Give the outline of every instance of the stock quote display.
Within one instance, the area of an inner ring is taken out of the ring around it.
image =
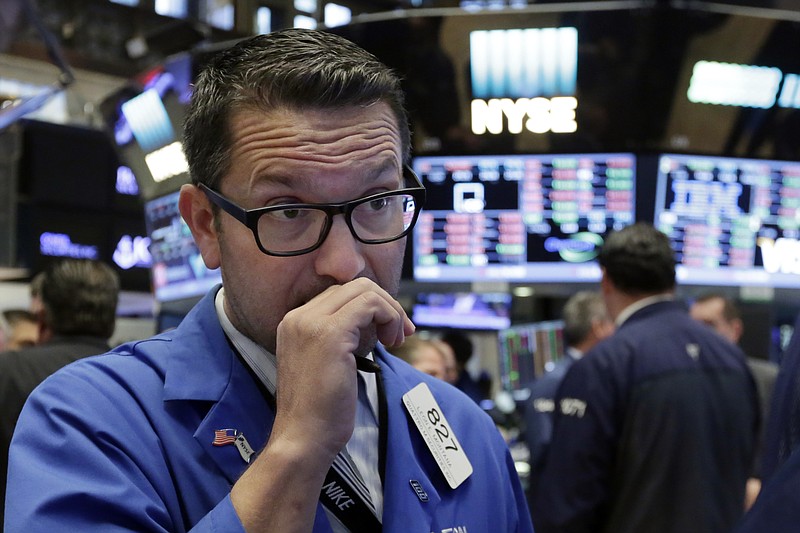
[[[421,281],[464,281],[487,280],[520,281],[598,281],[601,271],[594,260],[606,234],[633,223],[635,215],[635,193],[636,161],[633,154],[612,154],[522,155],[500,156],[435,156],[414,158],[413,167],[427,189],[426,205],[413,232],[414,278]]]
[[[669,237],[676,252],[678,283],[716,285],[758,285],[793,288],[800,286],[800,163],[796,162],[664,154],[659,158],[656,191],[655,223]]]

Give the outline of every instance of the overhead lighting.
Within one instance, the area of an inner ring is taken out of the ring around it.
[[[535,291],[533,287],[527,286],[519,286],[521,287],[516,287],[512,289],[513,296],[521,298],[530,297],[534,295]]]

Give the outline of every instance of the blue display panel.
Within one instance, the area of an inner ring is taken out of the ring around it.
[[[448,281],[595,282],[600,279],[600,269],[594,259],[607,234],[632,223],[635,219],[636,199],[636,159],[631,153],[609,154],[514,155],[500,156],[432,156],[415,158],[412,165],[427,189],[426,205],[413,232],[413,277],[419,281]]]
[[[182,218],[178,209],[179,192],[175,192],[145,203],[145,220],[148,234],[151,240],[150,249],[153,263],[152,272],[152,283],[156,300],[161,301],[169,301],[200,296],[204,294],[212,287],[221,281],[220,269],[210,270],[206,268],[201,255],[194,241],[188,226]]]
[[[744,286],[761,286],[779,288],[800,288],[800,171],[800,162],[795,162],[669,154],[659,156],[655,212],[655,224],[670,237],[677,256],[677,277],[680,284]]]
[[[418,326],[441,328],[450,328],[484,330],[499,330],[507,328],[511,325],[511,295],[507,293],[419,293],[412,311],[412,321]]]

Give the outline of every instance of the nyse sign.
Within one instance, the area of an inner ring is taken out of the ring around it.
[[[500,98],[485,100],[477,99],[473,100],[471,105],[472,125],[472,132],[479,136],[486,133],[499,134],[505,131],[512,134],[519,134],[526,130],[532,133],[541,134],[549,132],[558,133],[574,133],[577,129],[576,115],[577,99],[570,96],[547,98],[542,97],[530,98],[520,98],[515,100],[508,98]]]

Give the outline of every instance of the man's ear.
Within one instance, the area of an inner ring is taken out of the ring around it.
[[[36,318],[38,333],[36,344],[42,344],[50,341],[53,337],[54,333],[47,319],[47,315],[43,307],[34,313]]]
[[[737,318],[732,321],[731,326],[735,335],[736,343],[740,340],[744,330],[743,321],[739,318]]]
[[[186,184],[181,187],[178,207],[183,218],[189,227],[207,268],[214,269],[220,267],[220,257],[218,233],[215,227],[215,220],[211,205],[204,193],[196,185]]]
[[[601,266],[601,273],[600,288],[602,295],[606,295],[612,290],[613,286],[612,282],[608,277],[604,268]]]

